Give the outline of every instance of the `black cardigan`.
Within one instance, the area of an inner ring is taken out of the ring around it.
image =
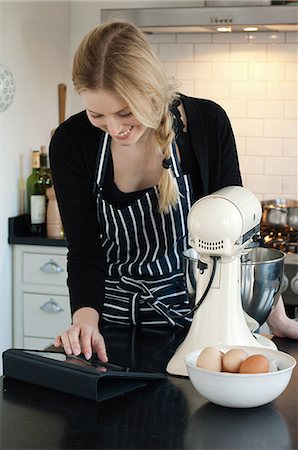
[[[71,117],[58,127],[53,136],[50,145],[50,161],[54,184],[68,246],[68,284],[70,295],[72,313],[81,307],[86,306],[92,307],[101,312],[104,301],[104,291],[106,262],[99,243],[99,237],[100,231],[96,213],[94,191],[96,171],[100,145],[103,139],[104,133],[90,123],[85,111]],[[181,95],[181,100],[186,111],[190,141],[200,169],[200,184],[202,191],[200,196],[211,193],[223,187],[231,185],[241,185],[241,179],[234,137],[229,119],[223,109],[212,101],[193,98]]]

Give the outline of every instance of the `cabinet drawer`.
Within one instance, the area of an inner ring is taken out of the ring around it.
[[[67,273],[66,272],[66,256],[57,254],[46,254],[23,252],[23,282],[26,283],[54,285],[61,285],[65,286],[66,284]]]
[[[38,350],[44,350],[53,345],[53,339],[28,337],[24,337],[24,341],[23,348],[27,349]]]
[[[54,339],[56,335],[60,334],[70,326],[71,321],[71,317],[69,301],[69,297],[67,296],[53,295],[55,296],[41,294],[29,293],[23,293],[24,309],[24,336],[30,336],[48,338]]]

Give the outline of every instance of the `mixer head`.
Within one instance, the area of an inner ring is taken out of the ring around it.
[[[222,189],[197,201],[192,207],[188,217],[189,245],[195,249],[200,254],[228,257],[241,253],[242,249],[248,245],[259,232],[262,209],[260,202],[251,192],[240,186],[230,186]]]

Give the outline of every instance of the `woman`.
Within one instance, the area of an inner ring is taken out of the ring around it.
[[[104,342],[98,328],[100,318],[108,322],[146,326],[155,325],[188,326],[191,319],[184,314],[190,310],[182,268],[182,252],[187,246],[186,218],[193,201],[202,196],[229,185],[242,185],[234,138],[230,123],[223,109],[211,101],[196,99],[177,94],[176,85],[168,80],[162,66],[142,33],[133,25],[123,22],[111,22],[103,25],[90,32],[83,40],[75,54],[72,74],[74,86],[86,109],[63,123],[54,134],[50,148],[51,165],[56,192],[69,248],[68,261],[68,282],[73,320],[72,326],[54,341],[56,346],[63,345],[67,354],[83,352],[88,360],[94,350],[103,361],[107,360]]]

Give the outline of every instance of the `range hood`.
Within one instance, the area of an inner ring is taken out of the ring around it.
[[[298,31],[298,2],[289,1],[285,2],[264,1],[261,0],[254,2],[254,0],[246,1],[205,0],[207,1],[198,1],[198,5],[192,6],[181,6],[173,7],[169,6],[161,7],[140,7],[121,9],[101,9],[101,21],[107,21],[113,19],[122,19],[130,21],[139,27],[145,32],[152,33],[184,33],[193,32],[208,33],[222,31],[232,32],[235,31],[265,31],[269,32],[288,31]]]

